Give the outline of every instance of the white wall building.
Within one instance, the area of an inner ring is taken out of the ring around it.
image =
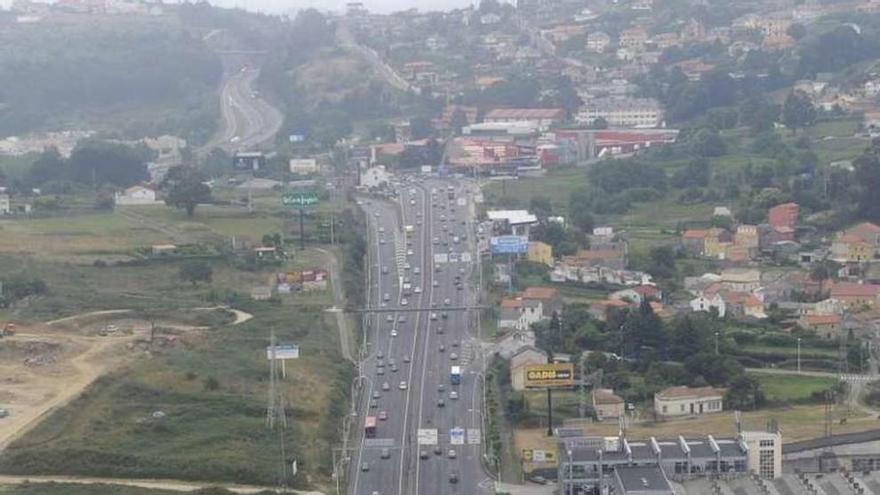
[[[688,302],[692,311],[696,312],[700,311],[709,312],[714,307],[717,311],[719,317],[724,317],[726,310],[726,304],[721,295],[716,293],[710,298],[701,295],[696,298]]]
[[[133,186],[126,189],[122,193],[117,192],[114,197],[115,205],[120,206],[133,206],[156,205],[161,203],[157,201],[157,195],[154,190],[141,186]]]
[[[649,128],[663,127],[663,121],[662,108],[656,100],[648,98],[596,98],[586,102],[576,116],[577,122],[590,125],[599,119],[604,119],[612,127]]]
[[[654,397],[655,414],[660,417],[666,417],[720,413],[723,409],[723,397],[726,391],[709,386],[692,388],[685,386],[677,386],[668,388],[656,393]]]

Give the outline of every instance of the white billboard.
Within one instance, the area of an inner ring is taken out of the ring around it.
[[[299,350],[298,345],[276,345],[274,348],[274,358],[280,360],[295,359],[299,359]],[[266,351],[268,360],[272,360],[273,350],[273,346],[267,346]]]
[[[438,429],[418,429],[417,437],[418,439],[418,445],[438,445]]]
[[[465,442],[465,430],[459,427],[455,427],[450,430],[450,444],[455,445],[463,445]]]

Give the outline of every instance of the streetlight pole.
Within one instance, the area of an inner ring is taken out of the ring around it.
[[[800,374],[801,372],[801,343],[801,339],[799,336],[797,339],[797,373]]]
[[[718,356],[719,354],[719,343],[718,339],[719,337],[719,332],[717,331],[714,332],[715,344],[715,355]]]

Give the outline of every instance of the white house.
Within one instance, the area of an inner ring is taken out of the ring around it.
[[[726,303],[720,294],[716,293],[711,298],[701,295],[689,302],[690,306],[693,312],[702,311],[708,312],[714,307],[717,311],[719,317],[724,317],[726,310]]]
[[[675,386],[657,392],[654,397],[655,414],[662,417],[709,414],[723,412],[723,397],[727,390],[709,386],[692,388],[685,386]]]
[[[133,186],[126,189],[122,193],[117,192],[114,197],[115,205],[120,206],[151,205],[162,204],[157,201],[157,196],[154,190],[141,186]]]
[[[0,194],[0,214],[5,215],[10,214],[11,210],[11,205],[10,196],[7,194]]]

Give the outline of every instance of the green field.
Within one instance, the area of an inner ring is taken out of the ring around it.
[[[180,479],[272,485],[279,480],[282,459],[298,461],[301,475],[291,483],[300,487],[323,487],[330,481],[332,445],[336,445],[347,406],[352,367],[341,355],[335,320],[323,311],[333,303],[331,290],[287,295],[265,302],[252,301],[248,295],[253,286],[266,285],[280,269],[325,268],[326,254],[310,249],[300,252],[297,244],[288,245],[293,255],[280,266],[246,265],[223,246],[232,235],[258,242],[263,234],[278,232],[295,239],[290,222],[275,213],[260,211],[251,214],[236,206],[200,207],[191,220],[179,211],[161,206],[137,209],[135,218],[120,211],[103,213],[70,211],[62,217],[0,221],[0,273],[24,273],[45,280],[49,294],[0,312],[0,317],[23,323],[40,322],[95,310],[132,309],[134,318],[147,312],[163,314],[182,323],[212,328],[178,334],[175,345],[151,348],[149,353],[132,352],[125,366],[97,380],[77,400],[52,414],[9,448],[0,459],[0,472],[15,474],[60,474],[117,477]],[[287,363],[288,378],[281,383],[290,424],[283,433],[266,428],[268,364],[264,353],[272,330],[279,342],[300,344],[302,358]],[[153,243],[168,242],[171,235],[189,237],[215,250],[203,260],[212,265],[212,281],[194,286],[179,279],[180,258],[142,259],[139,253]],[[224,303],[255,315],[243,325],[231,326],[226,316],[191,309]],[[40,492],[44,487],[19,487],[8,493],[89,493],[74,485],[59,491]],[[94,265],[93,259],[105,261],[107,265]],[[114,493],[148,494],[133,490]]]
[[[836,379],[828,377],[800,376],[792,375],[775,375],[760,373],[754,373],[750,375],[759,382],[766,396],[769,401],[790,402],[796,402],[808,400],[813,393],[827,390],[837,383]]]

